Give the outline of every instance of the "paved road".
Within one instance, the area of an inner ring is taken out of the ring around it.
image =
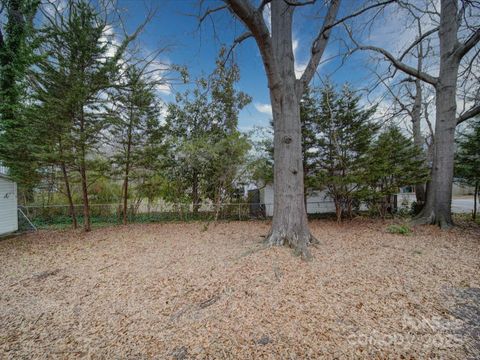
[[[474,205],[474,201],[473,196],[468,198],[469,197],[453,198],[452,201],[452,212],[455,213],[470,213],[473,211]],[[478,210],[478,207],[480,204],[476,206]]]

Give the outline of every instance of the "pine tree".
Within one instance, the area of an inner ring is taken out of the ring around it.
[[[140,177],[143,172],[152,167],[160,154],[160,146],[155,146],[155,155],[151,157],[152,151],[151,146],[155,145],[156,141],[152,141],[152,137],[158,137],[161,130],[159,119],[160,108],[155,93],[156,81],[148,80],[142,73],[142,69],[133,65],[128,67],[124,73],[123,83],[113,95],[113,106],[110,130],[115,146],[114,162],[123,179],[122,195],[123,203],[123,223],[127,224],[127,216],[129,192],[129,185],[131,177]],[[158,145],[161,145],[161,138],[159,141]]]
[[[317,95],[318,91],[317,89],[312,90],[307,87],[300,102],[300,114],[302,137],[302,156],[304,179],[304,188],[305,206],[307,206],[307,198],[309,194],[309,189],[315,186],[315,179],[317,175],[316,161],[318,156],[317,138],[318,128],[318,124],[320,117],[320,112]]]
[[[378,130],[378,126],[372,123],[370,119],[376,108],[365,110],[360,109],[359,103],[360,97],[346,84],[339,94],[332,84],[326,84],[321,91],[320,100],[320,117],[318,125],[318,153],[317,164],[319,171],[317,178],[317,186],[326,188],[327,193],[335,202],[337,221],[340,221],[344,212],[351,216],[356,193],[360,188],[363,162],[373,137]]]
[[[422,156],[421,150],[408,138],[402,134],[401,130],[396,126],[390,126],[381,133],[378,138],[371,146],[364,162],[364,169],[361,183],[364,185],[361,191],[361,199],[371,206],[376,208],[382,217],[384,217],[393,210],[392,198],[394,194],[398,193],[401,187],[423,183],[427,180],[428,172],[424,165],[425,161]]]
[[[106,9],[98,9],[86,0],[68,0],[64,11],[51,16],[42,30],[44,38],[43,51],[48,55],[35,77],[37,82],[36,87],[45,103],[51,103],[50,107],[62,116],[58,119],[59,129],[66,131],[57,139],[64,142],[57,148],[71,155],[64,158],[72,161],[67,167],[77,170],[80,179],[83,207],[84,228],[86,232],[91,230],[89,197],[88,190],[90,183],[88,177],[89,170],[97,168],[103,172],[104,166],[94,156],[100,145],[108,125],[105,106],[106,91],[118,84],[118,76],[122,63],[121,61],[127,47],[135,38],[143,25],[138,28],[133,35],[126,37],[117,47],[113,43],[112,36],[108,36],[110,28],[109,17],[99,11],[113,11]]]
[[[480,119],[475,119],[472,124],[472,128],[467,130],[469,131],[457,137],[457,146],[455,166],[455,178],[460,182],[474,187],[474,208],[472,216],[474,221],[476,219],[477,211],[477,200],[479,196],[480,188]]]

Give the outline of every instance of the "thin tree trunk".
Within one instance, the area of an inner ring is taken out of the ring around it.
[[[266,240],[269,245],[287,245],[293,248],[297,254],[309,259],[311,255],[307,246],[311,240],[311,236],[308,226],[304,197],[304,186],[302,152],[301,144],[302,144],[299,94],[296,84],[292,46],[292,22],[293,8],[282,1],[273,1],[271,5],[272,17],[272,35],[273,49],[282,80],[278,87],[270,88],[270,94],[273,112],[274,128],[274,211],[271,231]]]
[[[123,224],[126,225],[127,223],[128,201],[128,189],[129,181],[130,161],[132,136],[131,133],[131,127],[130,127],[128,136],[127,151],[126,155],[125,172],[123,188],[124,192],[123,197]]]
[[[199,198],[198,179],[198,173],[195,168],[193,171],[192,178],[192,193],[193,211],[194,215],[198,215],[199,205]]]
[[[85,141],[84,137],[85,127],[85,122],[83,108],[80,108],[80,131],[81,135],[80,142],[80,162],[79,171],[81,179],[82,194],[83,202],[84,229],[87,232],[91,231],[90,210],[89,205],[88,190],[88,186],[86,170],[86,162],[85,160],[86,156]]]
[[[69,205],[69,212],[72,219],[72,224],[74,229],[77,229],[78,226],[77,219],[75,211],[75,207],[73,201],[70,185],[68,174],[65,163],[63,160],[61,163],[61,167],[63,175],[66,191],[66,193]]]
[[[474,198],[474,207],[472,217],[474,221],[476,220],[477,210],[477,201],[479,194],[479,182],[477,181],[475,185]]]
[[[340,202],[337,200],[335,200],[335,201],[336,219],[338,224],[340,224],[342,219],[342,208]]]
[[[69,213],[72,219],[72,224],[74,229],[77,229],[78,226],[76,214],[71,191],[67,168],[65,163],[64,156],[62,141],[61,137],[59,137],[59,149],[61,161],[60,164],[62,171],[63,176],[66,190],[66,193],[69,205]]]
[[[458,43],[456,21],[454,14],[457,14],[457,2],[453,0],[441,0],[441,14],[439,35],[440,43],[440,68],[438,80],[436,87],[436,113],[435,134],[434,155],[432,173],[432,185],[424,208],[416,219],[415,223],[437,224],[442,228],[450,228],[453,224],[451,213],[451,203],[454,161],[454,139],[456,123],[456,92],[458,72],[460,59],[455,53],[455,49]]]

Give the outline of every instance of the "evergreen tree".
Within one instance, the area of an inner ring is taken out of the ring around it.
[[[104,104],[107,99],[106,91],[118,84],[118,76],[122,63],[121,59],[129,43],[134,40],[142,26],[132,35],[125,38],[118,47],[114,45],[107,16],[100,11],[108,12],[113,10],[95,8],[91,3],[85,0],[69,0],[63,12],[57,12],[48,19],[47,24],[42,30],[44,38],[43,50],[47,55],[35,76],[38,96],[47,109],[52,109],[49,119],[59,116],[54,123],[61,136],[56,135],[54,139],[63,142],[55,147],[65,153],[59,159],[72,161],[65,167],[75,169],[79,174],[83,204],[84,230],[91,230],[88,188],[91,184],[88,178],[88,171],[104,170],[104,167],[95,155],[102,142],[108,123]]]
[[[34,50],[35,46],[35,33],[33,25],[33,20],[39,4],[39,0],[1,0],[1,7],[5,14],[1,14],[6,20],[5,28],[0,28],[0,161],[9,168],[11,176],[31,195],[31,190],[39,179],[35,158],[35,150],[32,139],[35,135],[29,125],[26,73],[31,65],[35,62]]]
[[[123,179],[122,195],[123,205],[123,223],[127,224],[127,216],[130,178],[144,177],[146,170],[154,168],[161,153],[162,140],[158,134],[161,130],[159,119],[159,107],[155,92],[156,81],[148,80],[142,73],[142,69],[137,66],[129,66],[124,73],[123,83],[113,95],[113,105],[111,125],[110,130],[115,146],[114,162]]]
[[[318,126],[318,155],[316,164],[319,170],[316,180],[317,187],[326,188],[327,193],[335,202],[337,221],[341,221],[342,215],[345,211],[351,216],[356,193],[360,189],[363,171],[363,163],[373,137],[378,130],[378,126],[372,123],[370,119],[376,108],[365,110],[360,109],[359,103],[360,97],[346,84],[340,93],[336,91],[332,84],[326,84],[320,95],[320,116]]]
[[[382,217],[393,210],[392,198],[403,186],[420,184],[425,182],[428,176],[428,169],[424,166],[425,162],[421,154],[421,150],[417,148],[412,141],[402,134],[401,130],[395,126],[390,126],[381,133],[369,149],[367,157],[363,163],[364,167],[363,175],[361,183],[364,185],[362,189],[360,198],[370,206],[376,208]]]
[[[304,179],[304,189],[305,205],[306,205],[309,192],[308,190],[315,186],[315,180],[317,173],[316,161],[318,156],[317,138],[317,134],[319,130],[318,125],[320,115],[319,102],[317,96],[318,91],[307,88],[300,102],[300,114],[302,137],[302,155]]]
[[[455,176],[458,182],[474,187],[474,210],[472,215],[474,220],[476,219],[477,211],[477,200],[479,196],[480,188],[480,119],[473,120],[472,128],[468,132],[457,137],[457,146],[455,166]]]

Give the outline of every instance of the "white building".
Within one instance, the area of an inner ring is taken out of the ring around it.
[[[335,205],[332,199],[327,195],[326,191],[309,191],[307,198],[307,214],[335,213]],[[274,193],[273,184],[268,184],[259,190],[259,202],[265,206],[265,215],[269,217],[273,216]],[[415,200],[415,194],[410,192],[402,192],[397,194],[397,201],[398,207],[408,207]],[[366,206],[362,204],[359,210],[367,210]]]
[[[17,188],[16,183],[9,179],[6,174],[6,170],[4,167],[0,167],[0,235],[10,233],[18,230],[17,196]]]

